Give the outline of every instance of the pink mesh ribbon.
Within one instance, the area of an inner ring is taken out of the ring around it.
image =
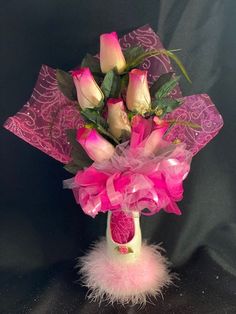
[[[132,131],[130,143],[128,142],[118,145],[114,154],[109,160],[98,163],[93,163],[93,165],[83,170],[78,172],[74,178],[64,181],[65,187],[73,189],[74,195],[77,202],[82,208],[85,213],[94,217],[100,212],[113,211],[125,211],[123,212],[137,211],[146,215],[151,215],[156,213],[163,209],[169,213],[181,214],[176,202],[182,200],[183,194],[183,181],[189,172],[192,155],[190,151],[186,150],[186,144],[175,145],[161,139],[154,143],[152,140],[152,153],[145,154],[145,148],[152,130],[146,119],[142,119]]]
[[[66,137],[65,129],[78,128],[82,123],[80,116],[73,103],[67,100],[60,91],[58,87],[55,75],[55,70],[43,64],[37,82],[31,97],[24,107],[15,115],[11,117],[5,122],[4,127],[19,137],[47,154],[63,163],[67,163],[70,159],[70,153],[71,149]],[[186,148],[195,154],[209,142],[219,131],[223,125],[223,121],[215,106],[207,95],[194,95],[185,98],[184,104],[179,108],[170,114],[169,118],[179,119],[199,124],[202,128],[197,131],[182,125],[172,129],[168,136],[168,140],[180,138],[183,143],[186,143]],[[163,47],[158,35],[147,25],[146,25],[131,32],[123,37],[120,41],[123,48],[140,45],[146,49],[159,49]],[[164,56],[156,56],[146,60],[141,68],[148,70],[148,79],[150,84],[162,74],[173,71],[168,57]],[[174,97],[181,97],[181,92],[177,86],[172,95]]]

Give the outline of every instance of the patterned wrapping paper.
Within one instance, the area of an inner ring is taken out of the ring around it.
[[[196,124],[201,127],[198,129],[180,125],[175,125],[165,138],[166,140],[171,141],[178,139],[186,144],[186,148],[191,151],[194,155],[198,153],[205,145],[215,137],[223,125],[223,119],[207,94],[198,94],[184,97],[184,103],[170,114],[168,118],[181,121],[189,121]]]
[[[43,65],[40,71],[38,79],[32,95],[30,99],[16,115],[8,118],[4,125],[4,127],[19,137],[62,163],[67,163],[70,159],[70,146],[67,140],[65,132],[66,129],[78,128],[82,124],[82,120],[73,103],[66,98],[59,90],[56,79],[56,70],[44,65]],[[168,140],[173,140],[178,139],[187,144],[187,147],[194,155],[209,142],[219,131],[223,124],[223,119],[210,99],[208,95],[203,94],[184,97],[184,101],[182,105],[170,114],[169,113],[168,118],[191,122],[200,125],[200,129],[195,129],[181,125],[177,125],[171,129],[166,138]],[[162,49],[163,46],[158,35],[147,25],[146,25],[129,33],[121,38],[120,42],[123,49],[133,46],[139,45],[147,49]],[[143,64],[141,68],[148,71],[148,79],[150,85],[162,74],[173,71],[169,58],[165,55],[148,58]],[[171,95],[176,98],[183,97],[178,86]]]

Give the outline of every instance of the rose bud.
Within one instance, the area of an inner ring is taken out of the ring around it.
[[[131,130],[130,124],[126,113],[124,104],[122,99],[118,99],[110,98],[107,103],[108,112],[108,116],[107,121],[109,126],[109,130],[112,135],[118,139],[122,136],[122,132],[127,132],[125,133],[130,134]]]
[[[150,135],[147,138],[145,142],[143,152],[144,156],[150,156],[156,153],[158,150],[161,144],[163,136],[167,130],[169,126],[167,122],[156,117],[153,119],[154,125],[154,129]]]
[[[101,90],[94,79],[92,73],[91,73],[89,68],[81,68],[72,72],[72,75],[73,79],[76,89],[77,93],[77,97],[79,104],[82,109],[89,108],[93,108],[98,106],[101,101],[104,97],[102,92]]]
[[[100,63],[101,69],[103,73],[106,73],[115,68],[118,72],[119,73],[123,72],[126,66],[126,62],[119,43],[118,37],[116,32],[111,32],[113,33],[102,34],[100,37]]]
[[[129,72],[129,82],[127,90],[126,100],[128,109],[132,111],[136,111],[141,114],[143,114],[149,111],[151,107],[151,99],[148,86],[147,77],[147,71],[143,71],[138,69],[133,69],[133,70]]]
[[[131,123],[131,133],[130,146],[131,148],[135,148],[139,146],[150,134],[152,130],[152,124],[153,124],[151,119],[146,119],[140,115],[136,115],[132,118]]]
[[[78,130],[76,136],[77,141],[79,142],[87,153],[90,158],[96,162],[101,162],[107,160],[111,158],[115,151],[115,149],[113,145],[105,139],[94,129],[83,127],[79,129]]]

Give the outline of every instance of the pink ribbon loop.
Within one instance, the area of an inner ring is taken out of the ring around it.
[[[106,186],[107,195],[112,206],[116,206],[121,203],[122,203],[123,199],[122,193],[115,189],[114,182],[115,179],[119,178],[120,174],[119,173],[115,173],[117,174],[114,174],[107,179]]]
[[[84,212],[94,218],[100,212],[104,212],[111,210],[138,211],[145,215],[152,215],[163,209],[168,213],[181,214],[176,202],[181,200],[183,196],[183,181],[186,177],[190,169],[192,154],[185,149],[185,144],[174,145],[161,140],[161,147],[159,142],[159,151],[153,155],[149,156],[143,156],[143,150],[139,148],[139,144],[135,149],[135,155],[127,143],[121,144],[116,147],[116,151],[110,160],[99,163],[94,163],[92,166],[77,173],[73,180],[70,179],[65,182],[66,187],[73,189],[76,200],[81,206]]]

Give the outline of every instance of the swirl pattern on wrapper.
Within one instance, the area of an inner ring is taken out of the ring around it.
[[[8,118],[4,126],[7,129],[30,144],[56,159],[66,164],[70,159],[70,151],[71,149],[65,133],[66,129],[70,129],[77,128],[82,125],[82,120],[78,111],[72,102],[67,99],[60,91],[58,88],[56,78],[56,71],[48,66],[43,65],[40,71],[38,79],[31,97],[24,107],[13,117]]]
[[[200,127],[199,129],[193,128],[187,126],[181,125],[175,125],[168,134],[165,139],[168,141],[173,141],[177,139],[186,144],[186,148],[193,153],[193,155],[197,154],[210,140],[215,137],[223,125],[223,121],[222,117],[219,113],[208,95],[204,94],[198,94],[200,95],[195,95],[184,97],[184,101],[182,105],[167,116],[170,119],[189,122],[199,125]]]

